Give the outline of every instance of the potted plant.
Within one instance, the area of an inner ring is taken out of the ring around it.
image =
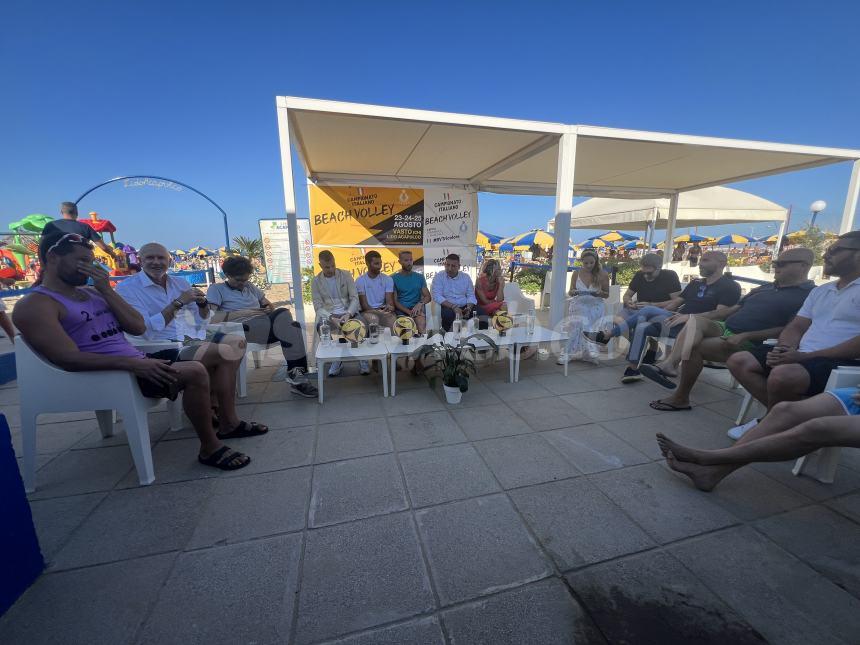
[[[498,351],[498,346],[488,335],[476,333],[462,339],[455,345],[451,345],[442,341],[421,346],[412,355],[417,362],[423,359],[425,364],[429,364],[429,358],[435,359],[435,363],[427,367],[425,371],[431,388],[435,388],[437,381],[441,377],[443,388],[445,392],[447,403],[456,404],[460,402],[462,394],[468,390],[469,375],[476,373],[474,355],[477,348],[471,339],[480,339],[486,342],[494,351]]]

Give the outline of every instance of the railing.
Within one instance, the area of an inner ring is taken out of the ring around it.
[[[171,272],[170,275],[180,277],[184,277],[191,285],[200,284],[207,284],[213,281],[207,279],[208,270],[195,270],[193,271],[185,271]],[[33,291],[31,287],[20,289],[0,290],[0,298],[21,297]],[[131,276],[111,276],[110,280],[113,282],[119,282]]]

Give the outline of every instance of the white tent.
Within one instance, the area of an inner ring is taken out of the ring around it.
[[[276,97],[286,210],[289,225],[293,275],[300,275],[292,151],[296,151],[305,176],[319,185],[426,186],[450,186],[490,192],[521,194],[556,194],[554,234],[558,248],[568,245],[573,195],[632,198],[669,198],[667,234],[672,237],[680,193],[754,178],[844,162],[854,162],[840,230],[850,231],[860,192],[860,150],[793,145],[468,115],[290,97]],[[554,255],[551,321],[554,325],[563,317],[564,288],[565,254]]]

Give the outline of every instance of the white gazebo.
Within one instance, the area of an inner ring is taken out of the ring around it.
[[[306,177],[317,185],[446,186],[498,193],[556,195],[554,235],[557,249],[568,245],[574,195],[630,199],[668,198],[667,236],[673,237],[681,194],[704,188],[843,162],[853,162],[840,232],[851,230],[860,192],[860,150],[818,147],[521,120],[289,97],[276,98],[286,210],[289,223],[293,276],[300,273],[291,147],[296,151]],[[562,318],[567,254],[554,254],[550,321],[555,326]],[[302,308],[297,306],[297,317],[303,318]]]

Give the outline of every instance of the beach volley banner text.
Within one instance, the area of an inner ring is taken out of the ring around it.
[[[472,247],[476,244],[477,224],[477,194],[461,190],[366,187],[322,187],[311,184],[309,188],[310,221],[314,246],[331,246],[442,247],[447,246]]]

